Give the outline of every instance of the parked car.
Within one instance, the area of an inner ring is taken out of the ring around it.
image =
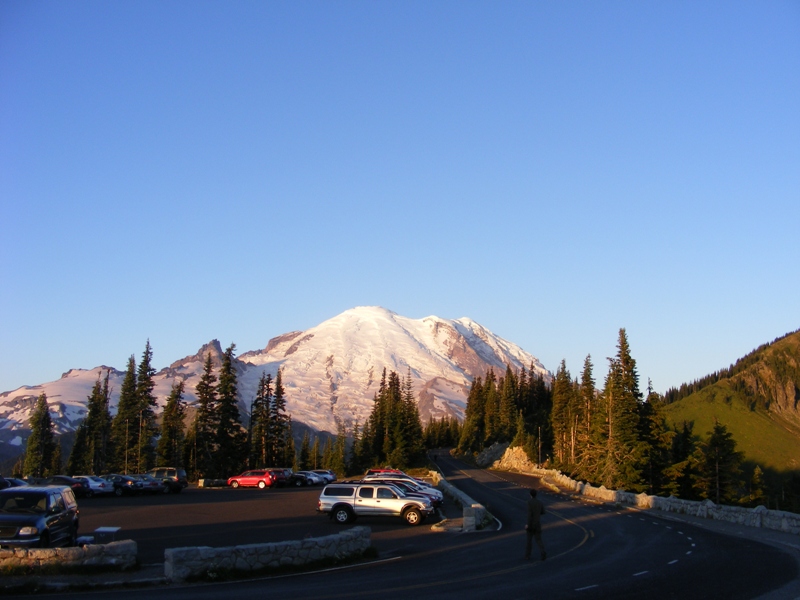
[[[39,482],[39,485],[48,486],[66,486],[71,488],[77,498],[83,498],[91,495],[89,485],[87,482],[63,475],[58,475],[45,478]]]
[[[348,523],[360,516],[392,516],[401,518],[410,525],[420,525],[426,517],[434,512],[432,505],[426,499],[408,496],[392,485],[379,482],[360,481],[329,484],[323,488],[318,502],[317,511],[326,513],[338,523],[343,524]]]
[[[163,483],[166,487],[166,492],[173,493],[179,493],[188,486],[188,481],[185,469],[174,467],[158,467],[147,472],[147,474]]]
[[[384,481],[393,485],[399,488],[406,494],[420,494],[430,499],[432,505],[437,508],[443,505],[443,496],[442,492],[432,487],[424,486],[408,480],[398,479],[382,479],[379,481]],[[375,481],[367,479],[366,481]]]
[[[136,474],[131,476],[132,478],[141,482],[142,484],[142,493],[151,494],[162,494],[168,491],[167,487],[160,481],[147,474]]]
[[[5,481],[10,484],[8,487],[19,487],[30,486],[29,482],[28,482],[23,479],[11,477],[12,478],[5,478]]]
[[[118,496],[127,495],[133,495],[141,493],[143,486],[142,482],[126,475],[110,474],[103,477],[108,481],[112,482],[114,494]]]
[[[79,512],[74,493],[70,487],[45,487],[19,486],[0,490],[0,548],[20,548],[62,546],[71,546],[76,544],[79,523]]]
[[[82,481],[85,481],[89,487],[86,497],[91,497],[95,495],[113,494],[113,485],[109,482],[102,478],[97,476],[81,475],[77,475],[72,478]]]
[[[275,477],[271,471],[267,470],[250,470],[228,479],[227,484],[233,488],[246,487],[256,487],[264,489],[275,485]]]
[[[299,471],[294,475],[299,475],[304,477],[306,481],[305,482],[306,485],[317,485],[322,484],[327,482],[322,476],[312,471]]]
[[[274,485],[278,487],[282,487],[288,484],[289,480],[285,469],[269,469],[269,473],[270,473],[273,479]]]
[[[386,473],[397,474],[406,474],[401,470],[395,469],[387,467],[385,468],[373,468],[366,471],[365,475],[370,475]]]
[[[315,469],[311,471],[317,474],[324,478],[327,483],[333,482],[337,480],[337,476],[334,472],[330,470],[319,469]]]

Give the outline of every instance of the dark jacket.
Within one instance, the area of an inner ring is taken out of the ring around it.
[[[527,500],[527,520],[526,529],[531,531],[540,530],[541,526],[540,519],[541,515],[545,514],[544,504],[536,498],[532,497]]]

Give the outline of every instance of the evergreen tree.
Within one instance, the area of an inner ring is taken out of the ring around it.
[[[193,427],[191,432],[194,444],[194,460],[196,476],[200,478],[212,478],[217,475],[215,458],[216,446],[216,432],[218,423],[217,406],[216,376],[213,372],[213,364],[210,351],[205,361],[203,373],[196,387],[197,404],[198,406]]]
[[[115,456],[112,466],[113,471],[122,471],[125,475],[136,468],[138,456],[138,438],[139,408],[136,390],[136,364],[134,356],[130,356],[121,388],[116,414],[111,424],[111,435]]]
[[[162,414],[161,434],[156,448],[157,458],[157,466],[166,466],[179,467],[183,466],[184,448],[184,427],[185,407],[183,402],[184,380],[178,380],[173,385]]]
[[[466,405],[464,422],[460,439],[458,445],[458,449],[462,452],[479,452],[483,447],[483,442],[485,435],[484,419],[485,415],[485,401],[483,389],[483,384],[481,378],[477,377],[472,383]]]
[[[672,465],[672,454],[673,440],[676,434],[668,427],[665,414],[665,401],[659,394],[652,390],[652,385],[648,381],[648,400],[640,405],[640,437],[644,444],[645,458],[643,476],[647,484],[647,492],[652,495],[661,494],[669,484],[668,470]]]
[[[36,478],[59,474],[60,469],[54,472],[52,469],[57,446],[55,440],[55,433],[52,421],[50,417],[46,394],[42,393],[38,398],[30,417],[30,423],[31,433],[27,441],[24,466],[25,476]]]
[[[566,368],[566,362],[562,360],[553,382],[552,397],[551,425],[554,437],[554,453],[556,462],[559,467],[563,468],[571,464],[570,458],[571,436],[573,429],[572,417],[573,391],[570,373]]]
[[[270,464],[274,466],[287,460],[289,453],[288,445],[292,444],[290,465],[293,460],[294,444],[291,432],[290,419],[286,411],[286,403],[285,392],[282,382],[282,374],[279,368],[274,383],[274,393],[269,410],[268,460]]]
[[[641,492],[646,486],[642,481],[642,471],[645,454],[645,448],[639,438],[639,417],[642,395],[638,388],[638,377],[635,360],[631,357],[625,330],[620,328],[617,356],[611,359],[603,393],[594,413],[592,434],[586,454],[584,468],[593,475],[592,480],[611,489],[624,489]]]
[[[499,410],[499,439],[505,441],[513,439],[516,433],[516,427],[517,423],[516,419],[519,401],[518,395],[519,391],[517,378],[510,366],[511,365],[507,365],[506,372],[499,386],[500,393]]]
[[[749,494],[747,500],[747,504],[752,507],[766,504],[768,496],[764,480],[763,472],[758,464],[756,465],[750,479]]]
[[[250,468],[268,468],[268,453],[271,446],[270,435],[273,428],[270,423],[271,415],[271,405],[273,396],[271,375],[263,372],[257,388],[256,396],[251,405],[250,442]]]
[[[62,448],[60,440],[56,440],[52,457],[51,463],[48,474],[51,475],[61,474],[63,471]]]
[[[321,455],[320,450],[319,438],[315,435],[313,444],[311,450],[310,460],[312,469],[317,469],[321,468],[322,463],[322,459]]]
[[[672,496],[683,499],[692,500],[700,497],[696,492],[694,483],[699,475],[696,457],[696,442],[690,423],[684,422],[680,430],[675,432],[672,437],[671,456],[671,464],[663,470],[664,482],[662,486],[662,491]]]
[[[310,436],[308,430],[304,434],[301,445],[298,461],[299,470],[311,470],[312,468],[310,458]]]
[[[138,407],[137,458],[137,473],[143,473],[150,469],[155,463],[155,450],[153,441],[158,432],[155,415],[156,399],[153,393],[155,384],[154,377],[156,372],[151,363],[153,355],[149,340],[148,340],[138,368],[136,382],[136,394]]]
[[[702,496],[713,500],[716,504],[725,503],[731,504],[737,502],[739,498],[740,476],[740,467],[743,457],[741,452],[736,451],[736,443],[732,435],[725,426],[716,421],[713,428],[709,435],[709,439],[701,445],[702,458],[701,471],[699,482]]]
[[[238,405],[238,394],[237,379],[234,362],[235,345],[231,344],[224,352],[219,377],[219,382],[217,388],[217,420],[215,466],[218,475],[226,477],[240,472],[245,465],[247,456],[246,443],[247,434],[242,425]]]
[[[109,409],[110,396],[109,381],[109,370],[102,383],[99,376],[93,387],[87,403],[87,416],[78,428],[74,444],[67,463],[67,471],[71,474],[100,474],[106,472],[108,463],[114,461],[110,451],[111,425],[111,419]]]
[[[346,475],[346,446],[347,438],[345,426],[341,421],[337,421],[337,434],[331,450],[328,468],[336,473],[340,477]]]
[[[91,461],[92,449],[89,438],[87,422],[85,419],[77,428],[75,438],[71,452],[67,462],[67,473],[71,475],[77,475],[91,472]]]

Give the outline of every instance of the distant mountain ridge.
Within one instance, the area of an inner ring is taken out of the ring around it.
[[[420,319],[410,319],[380,307],[356,307],[305,331],[296,331],[273,337],[264,349],[244,352],[235,361],[241,410],[245,419],[262,373],[269,373],[274,377],[280,367],[287,397],[287,408],[293,420],[319,431],[336,432],[337,421],[363,424],[372,409],[372,399],[379,385],[383,369],[396,371],[402,376],[411,375],[423,420],[447,415],[463,418],[467,395],[473,378],[484,375],[490,368],[503,372],[509,364],[514,370],[532,369],[549,380],[549,373],[534,356],[469,319],[448,320],[433,316]],[[103,365],[89,370],[73,369],[56,381],[0,394],[0,455],[6,455],[23,446],[28,433],[28,418],[38,395],[43,392],[47,394],[53,421],[59,434],[73,431],[85,416],[87,398],[96,380],[108,372],[112,391],[111,406],[115,413],[124,372]],[[173,362],[156,374],[154,391],[161,411],[174,382],[181,378],[185,383],[184,400],[190,404],[196,402],[195,389],[208,353],[217,369],[221,363],[222,348],[218,340],[212,340],[196,353]]]
[[[746,460],[777,471],[800,470],[800,330],[788,334],[756,349],[726,369],[679,388],[673,396],[681,398],[667,405],[667,415],[671,422],[679,424],[685,421],[694,423],[694,433],[703,436],[712,428],[715,419],[726,426],[737,442],[738,449],[744,451]]]

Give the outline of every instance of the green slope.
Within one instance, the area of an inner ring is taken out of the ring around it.
[[[693,423],[693,433],[703,439],[707,438],[716,420],[727,427],[732,434],[737,444],[737,449],[744,452],[746,462],[757,464],[763,469],[768,469],[778,473],[800,470],[800,432],[791,424],[769,412],[761,409],[752,409],[732,390],[729,382],[723,381],[702,390],[680,401],[666,407],[667,419],[674,426],[681,426],[684,421]]]
[[[699,390],[666,406],[667,419],[674,426],[681,426],[684,421],[693,423],[693,433],[704,440],[716,420],[726,426],[736,441],[738,450],[744,452],[746,461],[777,473],[800,471],[800,332],[794,332],[759,348],[719,374],[719,380],[709,377],[690,385]]]

